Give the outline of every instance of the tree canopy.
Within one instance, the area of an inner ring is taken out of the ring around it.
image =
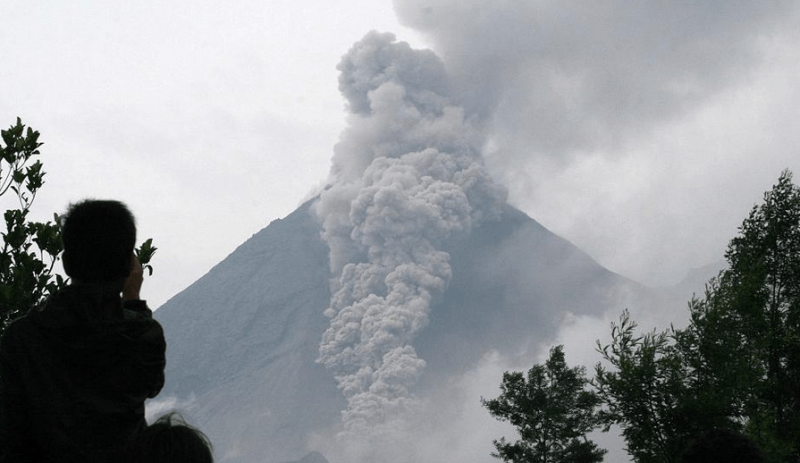
[[[792,183],[792,172],[784,171],[772,189],[765,193],[763,203],[756,205],[739,228],[739,234],[731,240],[725,255],[729,267],[708,283],[704,297],[689,302],[690,323],[687,327],[637,336],[627,311],[623,313],[619,325],[612,325],[612,344],[597,348],[610,369],[598,362],[594,382],[605,406],[600,415],[606,425],[620,424],[630,455],[638,462],[679,462],[683,450],[693,437],[712,429],[742,430],[763,449],[769,462],[796,462],[800,456],[800,283],[800,189]]]
[[[35,158],[40,155],[39,132],[27,127],[17,118],[16,124],[0,132],[2,139],[0,146],[0,197],[11,191],[18,206],[10,207],[4,213],[5,230],[2,234],[3,243],[0,252],[0,336],[10,321],[43,302],[48,295],[67,283],[61,275],[54,274],[53,270],[62,250],[62,245],[58,223],[58,216],[54,216],[54,221],[42,222],[30,221],[28,216],[37,193],[44,184],[44,173],[41,161]]]
[[[550,355],[545,364],[532,366],[525,377],[522,372],[506,372],[503,376],[500,396],[491,400],[481,399],[482,403],[495,418],[509,422],[516,427],[521,437],[517,442],[509,442],[504,438],[493,441],[497,452],[492,455],[511,463],[590,463],[601,462],[605,451],[586,438],[586,434],[596,428],[598,423],[596,409],[599,404],[599,398],[594,392],[586,389],[587,381],[584,367],[569,368],[566,363],[562,345],[550,349]]]
[[[745,436],[762,450],[769,463],[800,462],[800,188],[793,184],[791,171],[786,170],[747,216],[725,252],[728,267],[707,283],[705,294],[689,301],[689,324],[685,328],[639,333],[627,309],[611,327],[612,341],[606,345],[596,344],[600,356],[588,391],[583,370],[566,368],[561,345],[553,349],[547,364],[533,366],[526,381],[521,372],[504,374],[501,397],[483,402],[493,416],[517,426],[521,437],[518,442],[495,441],[496,456],[510,462],[568,461],[565,451],[571,444],[594,445],[578,438],[599,424],[607,431],[612,425],[620,426],[629,456],[638,463],[677,463],[683,461],[685,451],[696,438],[714,432]],[[602,452],[586,452],[587,461],[601,461]]]
[[[1,234],[3,242],[0,251],[0,338],[9,323],[33,308],[42,304],[48,296],[67,284],[67,279],[53,271],[63,249],[58,215],[54,214],[54,221],[38,222],[29,220],[30,211],[37,194],[44,184],[43,164],[37,157],[41,155],[39,148],[44,144],[39,141],[40,133],[24,125],[18,117],[16,123],[5,130],[0,131],[0,198],[9,193],[15,206],[7,208],[4,214],[5,231]],[[157,249],[152,243],[152,239],[147,239],[134,251],[143,267],[152,275],[153,269],[150,262]]]
[[[762,446],[772,461],[798,461],[800,453],[800,189],[792,183],[792,174],[787,170],[781,174],[776,185],[764,195],[763,203],[756,205],[739,228],[739,234],[731,240],[725,255],[729,266],[710,285],[705,299],[691,309],[691,325],[687,329],[694,344],[697,365],[708,377],[717,379],[716,384],[707,385],[724,391],[733,405],[732,413],[745,422],[747,433]]]

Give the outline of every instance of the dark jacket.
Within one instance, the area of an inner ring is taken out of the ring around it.
[[[145,426],[144,401],[157,395],[164,383],[165,349],[163,330],[143,301],[122,302],[118,291],[97,285],[72,285],[54,295],[41,310],[33,311],[9,325],[0,345],[0,462],[24,462],[75,461],[96,462],[109,461],[134,433]]]

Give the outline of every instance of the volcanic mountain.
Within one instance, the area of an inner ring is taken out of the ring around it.
[[[609,270],[508,203],[506,191],[489,172],[483,154],[492,152],[491,111],[475,111],[466,106],[444,63],[431,50],[417,50],[387,34],[370,32],[343,56],[338,83],[348,110],[346,127],[334,149],[328,186],[314,199],[260,231],[199,280],[155,312],[168,334],[167,383],[156,405],[179,408],[215,442],[218,461],[267,462],[328,460],[337,463],[457,461],[463,463],[491,461],[491,442],[509,429],[492,429],[497,424],[480,406],[481,394],[495,394],[505,368],[529,368],[557,338],[565,321],[602,317],[632,305],[655,311],[662,296]],[[593,346],[598,334],[587,328],[580,341]]]
[[[158,400],[184,410],[190,420],[213,439],[218,461],[277,462],[298,460],[341,427],[340,412],[347,406],[332,374],[317,362],[321,338],[331,321],[323,313],[331,301],[329,250],[320,236],[321,227],[310,209],[311,201],[283,219],[273,221],[206,274],[155,312],[155,317],[163,324],[168,341],[167,383]],[[566,314],[601,314],[610,309],[622,309],[628,299],[646,297],[649,290],[600,266],[583,252],[513,207],[506,206],[499,220],[487,222],[449,245],[452,278],[442,297],[433,301],[429,323],[414,340],[415,350],[427,365],[413,392],[430,405],[442,404],[457,384],[491,354],[507,357],[528,357],[544,343],[550,342]],[[456,404],[437,415],[458,413]]]

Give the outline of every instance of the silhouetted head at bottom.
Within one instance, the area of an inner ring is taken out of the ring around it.
[[[128,459],[129,463],[213,463],[213,447],[207,436],[198,429],[186,423],[182,416],[176,412],[172,412],[161,417],[137,435],[129,448]]]
[[[690,443],[683,456],[682,463],[762,463],[766,461],[760,449],[746,436],[732,431],[720,429],[714,429],[700,436]]]

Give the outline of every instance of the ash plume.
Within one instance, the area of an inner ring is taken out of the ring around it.
[[[413,50],[407,43],[397,42],[392,34],[368,33],[341,60],[339,86],[350,111],[348,125],[335,149],[329,187],[321,195],[314,209],[323,226],[323,238],[328,242],[333,275],[331,304],[324,313],[332,320],[321,341],[318,360],[333,373],[349,406],[342,414],[345,431],[351,435],[373,434],[394,422],[417,403],[412,389],[426,365],[413,348],[414,336],[427,326],[432,305],[446,288],[451,275],[449,256],[442,247],[455,237],[462,236],[484,220],[496,219],[505,200],[505,190],[493,182],[484,167],[480,152],[485,142],[479,119],[466,113],[450,95],[448,78],[439,59],[430,51]]]
[[[581,154],[598,150],[619,151],[629,141],[647,134],[657,126],[688,113],[726,89],[747,79],[763,57],[764,40],[788,27],[795,28],[796,5],[791,2],[748,2],[712,1],[674,4],[655,1],[630,2],[619,0],[592,2],[569,0],[556,2],[536,0],[511,4],[492,0],[393,0],[400,23],[421,33],[444,61],[452,78],[450,83],[468,109],[492,119],[492,139],[508,147],[502,152],[511,168],[530,158],[545,157],[567,163]]]
[[[607,267],[654,286],[679,280],[686,268],[703,265],[717,258],[728,228],[711,226],[738,215],[729,198],[719,200],[711,193],[703,199],[717,212],[707,225],[709,232],[681,231],[680,221],[700,222],[709,218],[707,213],[686,214],[700,201],[698,193],[710,185],[748,184],[757,195],[752,168],[742,168],[740,162],[722,162],[705,168],[696,163],[719,155],[731,160],[754,151],[769,151],[771,156],[788,159],[794,151],[794,132],[779,132],[786,114],[777,101],[788,101],[793,91],[772,80],[778,74],[788,82],[796,81],[796,55],[783,51],[796,48],[800,3],[787,1],[768,2],[711,0],[702,2],[539,0],[516,2],[488,0],[392,0],[400,24],[413,29],[444,62],[453,92],[469,112],[479,114],[487,121],[491,149],[485,150],[485,162],[495,178],[508,188],[510,204],[537,213],[535,218],[583,248]],[[727,133],[749,132],[750,128],[770,132],[769,141],[731,141]],[[699,169],[705,169],[702,182],[695,183]],[[790,160],[774,164],[775,173]],[[787,140],[785,146],[771,145],[776,140]],[[742,128],[731,121],[742,120]]]

